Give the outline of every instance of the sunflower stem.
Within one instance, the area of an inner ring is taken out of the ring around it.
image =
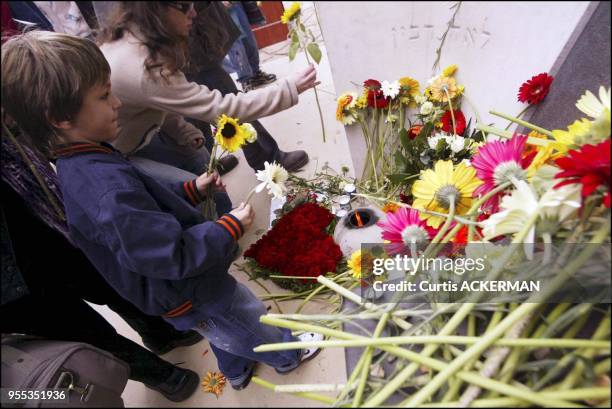
[[[244,203],[247,204],[249,204],[250,200],[256,191],[256,187],[252,188],[247,196],[247,197]]]

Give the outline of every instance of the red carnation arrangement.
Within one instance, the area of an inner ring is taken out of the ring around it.
[[[578,150],[570,150],[567,156],[558,159],[554,162],[563,170],[556,174],[554,178],[561,178],[566,179],[555,185],[556,188],[569,184],[581,184],[582,188],[581,195],[583,199],[597,191],[600,186],[603,187],[604,194],[604,203],[606,207],[610,208],[612,203],[611,192],[611,139],[607,140],[596,145],[592,145],[588,144],[583,146]]]
[[[379,109],[388,107],[390,102],[390,98],[386,98],[383,93],[381,89],[381,83],[378,81],[373,79],[369,79],[364,82],[364,88],[368,91],[367,98],[367,102],[370,107]]]
[[[542,101],[548,93],[552,82],[554,78],[546,73],[541,73],[533,77],[521,85],[518,95],[518,101],[534,105]]]
[[[453,114],[455,119],[456,134],[462,136],[466,128],[466,122],[464,114],[459,110],[453,110]],[[442,130],[447,133],[453,134],[453,126],[451,114],[450,110],[447,110],[442,116],[440,120],[442,124]]]
[[[326,229],[335,218],[327,209],[314,203],[306,202],[292,210],[275,223],[272,229],[263,236],[246,251],[244,256],[255,260],[259,266],[275,274],[290,276],[313,277],[336,271],[338,263],[342,260],[342,252],[331,236],[327,233]],[[296,289],[290,284],[314,284],[313,280],[303,279],[305,280],[276,280],[281,287]]]

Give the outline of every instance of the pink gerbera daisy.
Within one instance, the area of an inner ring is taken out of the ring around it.
[[[512,139],[503,141],[492,141],[479,148],[477,153],[473,157],[470,164],[476,169],[477,177],[484,182],[473,192],[474,197],[481,196],[489,192],[498,186],[513,179],[520,180],[525,180],[527,176],[527,169],[533,159],[533,154],[526,157],[522,157],[527,139],[526,135],[515,135]],[[501,192],[488,200],[483,206],[484,210],[490,212],[497,212]]]
[[[383,229],[382,238],[392,243],[388,246],[389,254],[396,254],[403,253],[404,249],[412,245],[427,244],[434,237],[436,230],[429,226],[420,218],[419,211],[402,207],[393,213],[387,213],[387,222],[381,221],[376,224]]]

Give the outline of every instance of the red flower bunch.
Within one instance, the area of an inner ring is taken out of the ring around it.
[[[314,203],[308,202],[295,208],[280,219],[273,228],[255,243],[245,252],[244,256],[254,259],[260,266],[283,275],[292,276],[315,277],[328,272],[336,271],[337,265],[342,259],[342,252],[331,236],[325,230],[334,217],[328,210]],[[313,282],[305,279],[300,281],[304,284]]]
[[[466,121],[463,113],[459,110],[453,110],[453,114],[455,119],[456,130],[456,134],[462,136],[466,128]],[[451,114],[450,110],[448,110],[441,116],[442,130],[447,133],[453,134],[453,126]]]
[[[367,98],[368,106],[375,108],[387,108],[390,102],[390,98],[386,98],[383,93],[381,89],[381,83],[378,81],[373,79],[369,79],[364,82],[364,88],[368,91]]]
[[[587,197],[592,194],[602,185],[607,191],[604,197],[604,203],[606,207],[611,208],[611,177],[610,173],[611,169],[611,139],[607,140],[596,145],[592,145],[588,144],[583,146],[578,150],[569,150],[568,156],[560,158],[555,161],[556,165],[560,167],[562,171],[556,174],[554,178],[564,178],[565,180],[554,186],[557,188],[569,184],[582,184],[582,189],[581,194],[583,198]]]
[[[410,140],[412,140],[416,138],[420,133],[423,127],[422,125],[413,125],[408,131],[408,136]]]
[[[548,93],[552,82],[554,78],[546,73],[541,73],[533,77],[521,85],[518,95],[518,101],[535,105],[542,101]]]

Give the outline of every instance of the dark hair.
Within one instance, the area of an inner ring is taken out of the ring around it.
[[[161,77],[167,79],[171,75],[180,70],[186,65],[188,56],[187,45],[187,38],[173,34],[163,20],[167,6],[163,2],[151,1],[134,1],[132,2],[120,2],[119,6],[114,9],[108,23],[101,31],[97,39],[98,44],[115,41],[121,39],[127,30],[137,37],[148,49],[149,55],[145,62],[145,69],[150,72],[158,68]]]
[[[48,156],[60,137],[52,123],[74,119],[81,109],[86,93],[94,86],[106,83],[110,77],[110,67],[104,56],[96,45],[89,40],[79,37],[60,33],[38,30],[33,30],[23,34],[12,37],[1,47],[1,79],[2,107],[26,134],[29,143]]]

